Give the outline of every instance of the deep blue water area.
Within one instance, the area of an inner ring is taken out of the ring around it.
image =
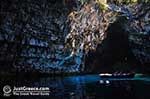
[[[98,75],[82,75],[81,76],[77,76],[57,77],[43,77],[36,79],[23,79],[19,80],[19,79],[11,81],[8,84],[12,81],[11,85],[14,86],[31,86],[31,87],[35,86],[44,87],[42,86],[49,87],[50,89],[50,95],[48,96],[25,96],[19,99],[26,98],[33,98],[40,99],[44,97],[44,98],[53,99],[150,99],[150,77],[142,77],[128,78],[124,78],[114,79],[116,78],[103,79]]]

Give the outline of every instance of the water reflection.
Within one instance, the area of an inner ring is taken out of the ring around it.
[[[44,96],[50,99],[114,99],[128,99],[126,98],[135,99],[150,99],[150,93],[149,95],[150,87],[150,82],[148,81],[132,79],[102,79],[97,75],[87,75],[85,76],[81,76],[61,77],[50,77],[34,79],[16,79],[4,81],[5,83],[10,84],[13,86],[29,86],[33,87],[34,86],[44,87],[49,87],[50,89],[50,96]],[[149,79],[150,79],[150,78],[146,78]]]

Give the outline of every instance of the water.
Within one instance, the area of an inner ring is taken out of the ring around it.
[[[97,75],[81,75],[83,76],[78,76],[60,77],[44,77],[36,79],[18,79],[9,81],[8,84],[10,84],[13,86],[32,86],[30,87],[37,86],[41,87],[45,86],[50,88],[50,95],[48,96],[36,96],[36,97],[36,99],[40,99],[44,97],[50,99],[129,99],[127,98],[134,99],[150,99],[150,77],[141,77],[121,79],[103,79],[101,78]],[[20,99],[25,98],[31,98],[35,97],[35,96],[25,96]]]

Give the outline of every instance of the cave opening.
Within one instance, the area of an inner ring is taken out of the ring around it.
[[[133,54],[129,45],[129,41],[128,36],[129,34],[125,27],[127,27],[123,24],[128,22],[128,20],[124,17],[119,17],[114,23],[110,24],[106,32],[107,33],[107,37],[102,41],[102,43],[97,46],[96,51],[90,51],[87,56],[86,54],[85,66],[86,71],[97,72],[114,72],[119,71],[126,72],[130,72],[130,70],[134,70],[135,67],[137,63],[138,63]]]

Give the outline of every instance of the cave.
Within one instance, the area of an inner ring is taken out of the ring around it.
[[[124,17],[118,17],[115,22],[110,24],[106,32],[107,34],[107,36],[106,37],[100,45],[99,43],[95,51],[90,51],[86,56],[85,64],[86,70],[86,71],[97,72],[114,72],[119,71],[116,69],[115,71],[115,67],[113,67],[115,64],[120,66],[125,64],[129,66],[129,67],[126,68],[131,68],[131,70],[134,70],[134,68],[137,63],[137,61],[134,56],[129,45],[129,41],[128,36],[129,34],[127,30],[126,31],[126,26],[123,24],[128,22],[129,21]]]

